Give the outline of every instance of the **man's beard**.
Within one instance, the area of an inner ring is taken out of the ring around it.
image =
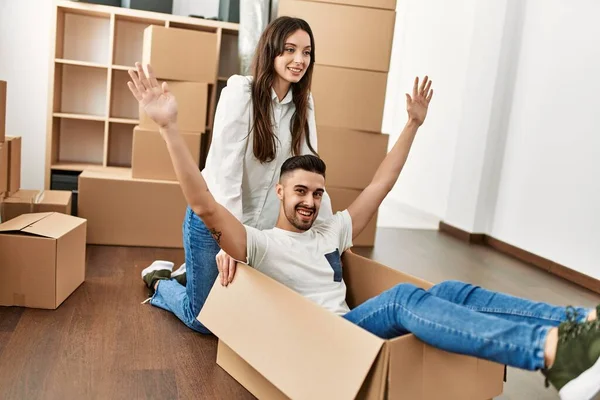
[[[287,209],[285,215],[288,220],[296,229],[300,230],[305,231],[309,230],[312,226],[317,214],[317,211],[315,207],[310,208],[299,204],[290,209],[289,212]],[[307,211],[312,211],[312,214],[309,218],[309,220],[305,220],[301,218],[298,214],[298,209],[303,209]]]

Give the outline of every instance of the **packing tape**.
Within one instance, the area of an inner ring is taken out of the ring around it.
[[[25,295],[23,294],[17,293],[13,293],[13,304],[14,304],[18,306],[24,306],[25,304]]]
[[[34,213],[35,211],[35,205],[39,204],[43,200],[45,193],[45,191],[44,190],[40,190],[36,195],[31,198],[30,197],[30,202],[29,206],[30,210],[29,211],[30,213]]]

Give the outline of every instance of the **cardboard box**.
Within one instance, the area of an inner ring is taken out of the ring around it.
[[[503,389],[504,366],[476,358],[445,352],[425,344],[410,334],[388,340],[384,340],[321,307],[274,280],[246,265],[238,264],[233,283],[225,288],[216,281],[198,319],[219,338],[217,363],[258,398],[281,399],[407,399],[484,400],[500,395]],[[346,253],[342,258],[344,278],[348,288],[347,303],[352,308],[399,283],[407,282],[429,289],[430,283],[387,267],[357,255]]]
[[[134,179],[130,169],[119,169],[93,170],[89,169],[79,174],[78,215],[88,220],[88,244],[182,248],[182,228],[187,204],[178,182],[167,181]]]
[[[304,19],[309,23],[313,32],[318,51],[315,61],[322,65],[334,66],[375,71],[388,72],[390,63],[396,13],[392,10],[358,7],[309,1],[291,0],[282,0],[279,4],[279,15],[291,16]]]
[[[169,89],[176,98],[178,107],[177,125],[181,131],[196,132],[205,132],[207,124],[208,85],[206,83],[192,82],[180,82],[170,81],[168,83]],[[139,110],[140,121],[139,126],[146,129],[159,130],[158,126],[144,111],[142,106]]]
[[[340,211],[342,211],[348,208],[360,194],[362,190],[349,189],[333,187],[329,186],[326,181],[326,190],[331,200],[332,209],[334,213]],[[372,247],[375,243],[377,227],[377,211],[360,235],[353,240],[353,245],[356,247]]]
[[[312,0],[310,1],[339,4],[363,7],[378,8],[392,10],[396,10],[396,0]]]
[[[387,81],[387,73],[357,70],[319,65],[315,65],[311,90],[315,100],[315,115],[317,125],[348,128],[372,132],[381,132]]]
[[[133,135],[132,168],[132,178],[178,181],[164,140],[158,132],[135,127]],[[202,133],[180,133],[187,145],[196,164],[199,165]]]
[[[5,141],[4,143],[0,143],[0,197],[3,197],[8,190],[8,145]]]
[[[6,136],[6,142],[8,145],[8,193],[12,194],[16,192],[20,189],[21,181],[21,147],[22,149],[21,141],[22,143],[21,137],[12,137]]]
[[[48,190],[20,190],[12,195],[4,199],[4,201],[0,206],[1,221],[5,222],[15,218],[23,214],[31,213],[50,212],[56,212],[71,215],[72,209],[72,192],[68,191]]]
[[[0,80],[0,143],[5,142],[6,112],[7,88],[7,82]]]
[[[143,65],[150,64],[153,68],[158,79],[203,82],[215,82],[217,76],[218,56],[218,40],[216,33],[196,31],[187,29],[169,28],[152,25],[144,29],[143,54]]]
[[[369,185],[381,163],[387,154],[389,135],[385,134],[379,134],[342,128],[319,126],[317,128],[319,156],[325,161],[327,168],[326,175],[326,184],[333,187],[359,189],[364,189]]]
[[[23,215],[0,224],[0,265],[2,269],[2,279],[0,279],[0,305],[50,309],[57,309],[85,280],[86,242],[86,221],[80,218],[58,213],[35,213]]]

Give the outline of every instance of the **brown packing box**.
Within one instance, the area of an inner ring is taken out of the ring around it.
[[[6,118],[6,111],[7,89],[7,82],[0,80],[0,143],[4,142],[5,138]]]
[[[392,10],[396,10],[396,0],[312,0],[310,1],[329,3],[357,6],[363,7],[378,8]]]
[[[173,168],[172,162],[165,143],[159,132],[135,127],[133,137],[132,166],[132,178],[138,178],[177,181],[177,177]],[[182,136],[190,151],[196,165],[199,165],[200,157],[200,152],[202,133],[182,133]]]
[[[315,65],[311,90],[315,100],[315,114],[317,125],[336,127],[342,127],[373,132],[381,132],[387,80],[387,73],[349,69],[319,65]]]
[[[68,191],[46,190],[20,190],[5,199],[1,206],[1,220],[5,222],[26,213],[55,212],[71,215],[72,209],[72,192]]]
[[[326,182],[326,190],[329,196],[330,196],[333,213],[347,209],[363,190],[347,189],[343,188],[331,187]],[[369,247],[374,246],[376,236],[377,224],[377,213],[376,213],[358,237],[353,240],[353,245],[357,247]]]
[[[177,101],[178,108],[177,123],[178,128],[182,131],[195,132],[205,132],[207,123],[208,84],[196,82],[179,82],[171,81],[166,83],[168,83],[169,91],[173,93]],[[141,106],[139,111],[140,119],[139,127],[158,131],[158,125],[148,117]]]
[[[144,66],[148,64],[152,66],[157,78],[167,80],[173,80],[203,82],[214,82],[217,77],[217,54],[218,42],[216,33],[196,31],[185,29],[169,28],[152,25],[144,29],[143,52],[142,60]]]
[[[338,128],[319,126],[317,128],[319,156],[325,161],[327,168],[326,175],[326,185],[341,188],[364,189],[369,185],[381,163],[387,154],[389,135],[358,131],[345,128]]]
[[[0,224],[0,264],[2,271],[2,279],[0,279],[0,306],[18,306],[48,309],[55,309],[84,282],[85,276],[86,246],[86,221],[80,218],[58,213],[35,213],[25,214],[11,220]]]
[[[310,25],[314,35],[318,54],[317,62],[322,65],[387,72],[389,68],[396,14],[394,10],[388,10],[332,4],[311,1],[289,0],[282,0],[279,4],[279,15],[291,16],[305,19]]]
[[[233,283],[227,287],[215,283],[198,319],[220,339],[216,362],[258,398],[265,399],[407,399],[484,400],[500,395],[503,389],[504,366],[476,358],[445,352],[425,344],[410,334],[389,340],[383,340],[301,296],[290,289],[246,265],[238,264]],[[382,265],[357,255],[347,253],[342,257],[344,276],[348,289],[347,300],[351,308],[400,283],[406,282],[429,289],[430,283]]]
[[[8,145],[8,193],[12,194],[16,192],[20,189],[21,181],[21,155],[22,141],[21,137],[12,137],[6,136],[6,142]]]
[[[88,244],[182,248],[182,225],[186,209],[186,202],[178,182],[155,180],[133,179],[130,169],[119,169],[95,170],[89,169],[79,174],[78,215],[88,220]]]
[[[0,143],[0,199],[8,190],[8,145],[5,141],[4,143]]]

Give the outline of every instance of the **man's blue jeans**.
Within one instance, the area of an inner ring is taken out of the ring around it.
[[[519,298],[504,294],[492,292],[470,284],[454,281],[446,281],[434,286],[427,291],[410,284],[400,284],[359,305],[343,317],[378,336],[387,339],[402,335],[410,332],[424,342],[442,350],[476,357],[527,370],[537,370],[544,367],[544,348],[548,331],[567,319],[566,308]],[[591,310],[578,308],[579,321],[585,320]]]
[[[401,284],[359,305],[343,317],[382,338],[391,338],[411,332],[424,342],[446,351],[469,355],[524,369],[535,370],[544,367],[544,344],[548,331],[567,319],[566,308],[527,300],[500,293],[495,293],[463,282],[447,281],[436,285],[427,291],[410,284]],[[183,239],[187,276],[187,287],[182,286],[175,280],[161,280],[150,303],[173,313],[190,328],[204,334],[211,332],[196,319],[199,314],[218,275],[215,258],[220,248],[200,218],[188,207],[183,225]],[[577,309],[583,321],[591,309]]]

